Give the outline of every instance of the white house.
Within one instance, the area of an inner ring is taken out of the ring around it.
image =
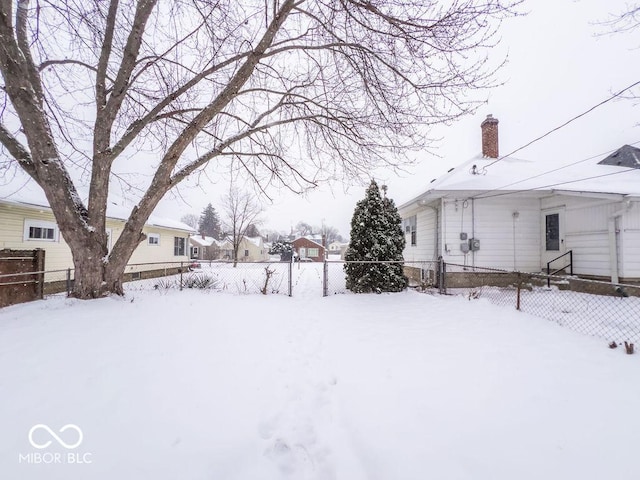
[[[339,242],[335,241],[335,242],[330,243],[328,247],[329,253],[331,255],[340,255],[341,258],[344,258],[344,255],[349,244],[348,242]]]
[[[573,272],[577,275],[609,280],[615,283],[640,281],[640,149],[626,145],[604,159],[587,159],[562,166],[553,158],[543,161],[528,161],[498,156],[498,120],[489,115],[481,124],[483,154],[467,161],[431,183],[423,192],[399,206],[406,237],[405,260],[423,262],[422,275],[432,268],[429,263],[441,257],[448,263],[529,272],[545,271],[549,262],[563,255],[567,255],[551,263],[550,271],[568,265],[569,251],[573,259]]]
[[[251,237],[246,236],[241,239],[238,251],[238,260],[241,262],[259,262],[268,261],[270,257],[267,249],[261,236]]]
[[[73,262],[70,248],[61,236],[52,212],[41,189],[33,182],[18,187],[4,184],[0,190],[0,249],[30,250],[40,248],[45,250],[45,269],[49,271],[73,268]],[[162,264],[175,264],[188,261],[188,237],[194,230],[184,223],[151,215],[142,231],[148,238],[137,246],[124,273],[133,274],[139,272],[164,268]],[[107,208],[108,217],[106,224],[110,249],[122,232],[128,213],[127,209],[112,203]],[[61,278],[60,275],[46,274],[46,282]]]
[[[189,246],[190,256],[193,259],[206,260],[218,260],[231,258],[232,254],[232,247],[231,242],[227,239],[223,240],[219,240],[212,237],[199,234],[195,234],[189,238],[190,248]]]

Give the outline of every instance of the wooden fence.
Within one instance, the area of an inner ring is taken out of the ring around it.
[[[41,249],[31,250],[15,250],[5,249],[0,251],[0,307],[21,303],[43,298],[44,288],[45,251]]]

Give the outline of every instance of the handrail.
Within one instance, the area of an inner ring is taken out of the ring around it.
[[[547,262],[547,285],[549,289],[551,276],[556,274],[568,267],[570,268],[570,275],[573,275],[573,253],[571,249],[563,254]],[[563,267],[552,272],[550,270],[550,264],[557,260],[569,254],[569,264],[564,266]]]

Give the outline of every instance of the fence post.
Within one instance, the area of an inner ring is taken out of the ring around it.
[[[522,283],[521,279],[521,275],[522,274],[518,273],[517,293],[516,304],[516,308],[519,312],[521,308],[521,287]]]
[[[45,249],[35,249],[34,252],[34,259],[37,273],[38,272],[36,280],[36,294],[39,299],[44,299],[44,288],[45,276],[44,272],[45,268]]]
[[[71,291],[71,268],[68,268],[66,274],[66,288],[67,296],[69,296]]]
[[[181,260],[180,265],[180,283],[179,290],[182,291],[183,289],[183,270],[184,270],[183,266],[183,262]]]
[[[288,296],[291,297],[293,292],[292,289],[293,285],[292,282],[293,262],[293,253],[290,258],[288,272]]]
[[[328,263],[326,259],[325,259],[323,263],[323,297],[329,296],[328,295]]]
[[[439,267],[439,293],[442,294],[446,294],[446,264],[443,258],[441,257],[440,256]]]

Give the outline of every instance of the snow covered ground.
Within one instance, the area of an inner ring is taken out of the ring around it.
[[[86,302],[57,298],[0,309],[0,479],[213,479],[484,480],[636,478],[640,436],[640,356],[608,349],[605,341],[575,333],[550,322],[487,301],[416,293],[320,296],[317,270],[303,267],[297,271],[295,296],[166,290],[130,291],[126,297]]]

